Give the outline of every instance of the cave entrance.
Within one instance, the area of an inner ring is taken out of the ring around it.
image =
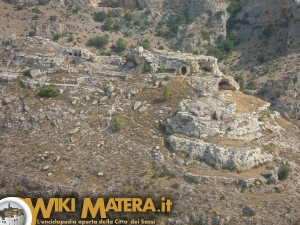
[[[218,89],[221,90],[236,90],[236,87],[230,84],[231,83],[227,80],[223,80],[225,79],[221,80],[218,84]]]
[[[182,66],[180,70],[180,71],[182,75],[186,75],[188,71],[186,66]]]

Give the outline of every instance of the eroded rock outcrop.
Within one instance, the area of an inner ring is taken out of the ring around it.
[[[222,147],[215,145],[199,140],[195,141],[177,137],[173,135],[168,138],[168,142],[173,151],[177,153],[179,152],[187,154],[191,159],[195,159],[203,161],[208,164],[216,168],[224,168],[234,170],[247,170],[264,162],[272,160],[273,157],[270,155],[262,153],[260,148],[256,148],[246,147],[247,148],[239,147]]]

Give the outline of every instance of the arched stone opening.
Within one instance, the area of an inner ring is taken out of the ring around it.
[[[190,73],[190,69],[189,66],[183,65],[181,66],[179,71],[181,75],[188,75]]]
[[[187,70],[186,66],[182,66],[181,69],[181,73],[182,75],[186,75],[187,71]]]
[[[236,87],[231,84],[230,84],[229,80],[223,79],[218,83],[218,89],[221,90],[236,90]]]

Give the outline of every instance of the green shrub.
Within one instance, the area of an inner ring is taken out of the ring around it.
[[[113,25],[113,21],[111,19],[107,19],[103,25],[102,24],[102,28],[104,31],[108,31],[111,30]]]
[[[269,25],[266,27],[264,29],[262,33],[265,38],[270,38],[272,35],[274,31],[274,29],[273,25],[269,24],[271,25]]]
[[[240,10],[241,12],[242,7],[241,3],[238,1],[231,1],[228,7],[227,8],[227,12],[233,16],[233,15],[235,16]]]
[[[124,126],[124,118],[120,116],[115,116],[113,119],[113,127],[115,131],[120,131]]]
[[[226,14],[225,13],[224,11],[217,11],[215,14],[215,16],[219,19],[221,19],[222,15]]]
[[[28,36],[32,37],[36,35],[36,31],[34,30],[30,31],[29,30]]]
[[[38,92],[37,91],[39,97],[43,97],[48,98],[55,97],[59,95],[59,91],[55,85],[54,84],[50,84],[48,85],[47,85],[39,89]]]
[[[55,41],[59,40],[62,36],[62,34],[60,33],[55,33],[52,38],[53,41]]]
[[[165,101],[170,100],[171,96],[171,89],[169,84],[168,84],[164,87],[163,98]]]
[[[144,63],[143,72],[143,73],[147,73],[151,72],[151,69],[149,64],[148,63]]]
[[[150,41],[146,39],[141,41],[139,43],[137,43],[145,49],[148,50],[150,49]]]
[[[134,14],[133,14],[129,12],[128,12],[124,15],[124,19],[127,21],[132,21],[134,18]]]
[[[257,85],[255,81],[252,80],[248,82],[246,86],[246,89],[255,90],[257,87]]]
[[[239,35],[235,33],[231,33],[228,38],[230,40],[233,42],[234,46],[238,44],[239,42],[240,44],[240,39]]]
[[[266,57],[265,54],[259,54],[257,57],[257,61],[262,64],[263,63],[267,62],[266,61]]]
[[[15,8],[15,10],[20,11],[18,10],[23,10],[24,6],[25,5],[16,5]]]
[[[246,216],[250,217],[255,216],[256,212],[255,214],[254,208],[253,210],[251,207],[244,207],[243,211],[243,215]]]
[[[189,34],[188,32],[188,37],[191,38],[195,36],[195,33],[191,32]]]
[[[51,15],[49,18],[50,21],[56,21],[57,20],[57,16],[55,15]]]
[[[291,171],[291,168],[289,164],[281,164],[279,167],[278,176],[279,180],[283,180],[287,179]]]
[[[49,0],[38,0],[38,4],[41,5],[45,5],[49,3]]]
[[[240,90],[243,90],[244,88],[245,80],[243,75],[239,74],[240,75],[236,75],[234,78],[235,81],[239,84],[240,88]]]
[[[112,46],[112,50],[116,53],[121,53],[125,51],[126,49],[126,44],[122,38],[119,38],[116,43],[116,44]]]
[[[75,8],[72,9],[72,13],[76,14],[77,13],[81,10],[81,7],[78,5],[76,5]]]
[[[27,70],[23,72],[23,75],[27,77],[31,77],[31,71],[29,70]]]
[[[258,121],[263,122],[265,121],[265,116],[263,115],[261,115],[258,117]]]
[[[283,94],[283,90],[281,89],[277,89],[275,92],[275,96],[276,98],[280,98]]]
[[[94,20],[98,22],[104,22],[102,21],[106,20],[107,16],[107,13],[104,11],[97,11],[99,12],[95,12],[94,15]]]
[[[215,47],[212,46],[208,48],[207,53],[208,55],[213,56],[219,59],[220,60],[221,60],[225,59],[226,55],[225,52],[216,47]]]
[[[108,43],[109,41],[109,36],[107,35],[102,35],[104,36],[99,36],[89,39],[87,43],[88,46],[93,46],[100,49],[104,48]]]
[[[279,187],[274,187],[274,191],[277,193],[281,193],[281,191]]]
[[[108,16],[111,17],[115,17],[116,18],[121,16],[121,14],[120,10],[114,9],[116,10],[112,10],[108,12]]]
[[[298,77],[297,76],[293,78],[293,84],[296,84],[298,81]]]
[[[120,22],[116,20],[113,25],[113,30],[118,31],[121,29],[121,23]]]
[[[69,43],[74,41],[74,39],[73,35],[70,35],[67,40],[68,43],[69,41]]]
[[[208,39],[210,34],[209,33],[207,30],[203,30],[202,29],[201,34],[204,39]]]
[[[40,14],[43,13],[36,7],[31,10],[33,12],[31,13]]]
[[[228,53],[232,52],[233,48],[234,48],[234,44],[233,41],[230,40],[230,39],[226,39],[222,41],[218,46],[218,47],[220,50],[225,52]]]

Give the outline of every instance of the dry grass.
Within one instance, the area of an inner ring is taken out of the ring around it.
[[[231,101],[236,103],[237,107],[236,106],[237,112],[238,113],[242,113],[253,112],[258,108],[263,106],[267,103],[266,102],[260,99],[250,95],[246,95],[241,92],[227,90],[225,91],[221,91],[223,92],[227,95],[229,94],[230,95],[225,97],[226,100]]]

